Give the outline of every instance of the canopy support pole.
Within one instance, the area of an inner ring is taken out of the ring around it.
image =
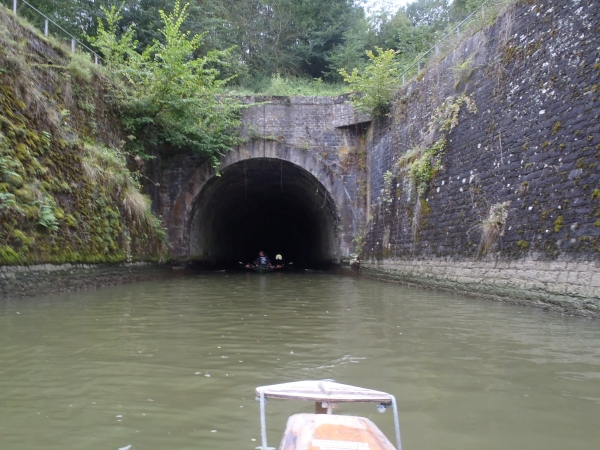
[[[390,395],[392,402],[393,411],[394,417],[394,421],[395,429],[397,444],[397,450],[402,450],[401,438],[399,420],[397,405],[395,397],[396,396]]]
[[[267,443],[266,427],[265,406],[265,401],[264,390],[260,390],[260,405],[261,427],[262,450],[268,450]]]

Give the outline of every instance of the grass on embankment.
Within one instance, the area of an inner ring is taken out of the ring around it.
[[[247,81],[245,85],[229,87],[231,94],[236,95],[299,96],[315,96],[319,97],[338,96],[349,92],[349,86],[345,83],[329,83],[325,82],[321,79],[315,79],[281,76],[278,72],[269,78],[265,77],[258,78]]]
[[[159,259],[164,252],[164,233],[157,218],[150,212],[150,200],[141,193],[136,176],[127,168],[127,156],[120,150],[121,140],[111,101],[121,89],[102,67],[94,65],[87,55],[77,54],[73,56],[60,44],[44,37],[35,29],[2,7],[0,11],[0,265],[17,264],[81,262],[92,263]]]

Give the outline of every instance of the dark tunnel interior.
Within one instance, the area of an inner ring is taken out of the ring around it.
[[[281,254],[285,263],[293,262],[295,267],[321,267],[327,265],[334,257],[335,206],[329,194],[320,182],[307,171],[289,162],[266,158],[257,158],[239,162],[222,169],[221,176],[210,179],[203,188],[195,205],[190,233],[190,255],[197,262],[214,267],[228,267],[254,261],[259,251],[263,250],[275,264],[275,254]]]

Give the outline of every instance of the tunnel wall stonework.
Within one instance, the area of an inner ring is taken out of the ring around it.
[[[552,0],[541,3],[519,3],[489,28],[479,32],[400,91],[395,99],[390,117],[373,123],[368,136],[368,207],[361,273],[372,277],[447,289],[531,304],[572,314],[600,317],[600,168],[600,4],[595,1]],[[441,164],[418,206],[415,191],[406,172],[397,161],[413,147],[427,148],[443,134],[429,124],[441,114],[436,111],[446,99],[467,95],[477,105],[477,112],[469,112],[463,105],[455,127],[445,135],[448,141],[441,159]],[[480,236],[492,206],[509,201],[503,234],[487,253],[480,249]],[[411,229],[416,206],[422,208],[416,234]]]
[[[477,294],[585,316],[600,317],[600,192],[598,162],[600,155],[600,7],[591,0],[553,0],[542,4],[529,1],[513,7],[490,27],[482,29],[399,91],[389,117],[375,121],[352,110],[345,97],[250,97],[243,117],[245,142],[222,159],[221,170],[237,162],[263,158],[281,159],[304,169],[324,186],[335,205],[336,247],[333,258],[339,262],[360,249],[362,274],[377,278]],[[184,152],[154,161],[149,176],[160,184],[151,188],[154,208],[163,216],[168,232],[172,258],[189,259],[193,210],[205,184],[217,175],[214,169],[197,155]],[[398,159],[415,147],[427,148],[444,134],[447,140],[440,166],[417,206],[414,187]],[[488,251],[481,251],[480,236],[492,206],[507,202],[507,216],[498,239]],[[472,113],[463,105],[450,132],[440,132],[444,106],[463,98],[470,98],[478,110]],[[413,220],[417,207],[422,211],[414,233]]]
[[[369,119],[355,114],[345,96],[335,97],[248,97],[245,101],[250,104],[257,103],[243,111],[243,128],[242,133],[245,143],[227,153],[221,160],[219,172],[236,163],[263,158],[276,159],[289,162],[305,170],[322,184],[335,205],[335,248],[331,259],[338,263],[349,256],[354,248],[353,240],[364,217],[364,189],[366,173],[365,141],[359,122]],[[162,217],[167,228],[171,258],[179,259],[193,259],[194,255],[190,253],[193,214],[195,206],[205,184],[216,176],[217,172],[206,160],[190,152],[182,152],[168,157],[157,158],[150,167],[150,177],[157,185],[149,186],[154,208]]]

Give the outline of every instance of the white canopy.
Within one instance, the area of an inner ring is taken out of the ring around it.
[[[265,398],[291,399],[321,402],[341,403],[342,402],[361,402],[390,403],[392,400],[392,396],[384,392],[347,385],[333,382],[333,381],[321,380],[323,381],[300,381],[259,387],[255,390],[258,396],[262,390]]]

